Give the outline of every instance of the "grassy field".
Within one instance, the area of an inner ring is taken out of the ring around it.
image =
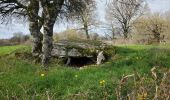
[[[48,100],[99,100],[103,99],[116,100],[116,95],[115,90],[117,87],[122,76],[132,74],[136,71],[141,75],[146,76],[151,76],[150,70],[155,66],[159,66],[159,68],[169,70],[170,68],[170,45],[163,46],[139,45],[122,45],[117,47],[117,53],[110,61],[103,64],[99,66],[94,65],[88,66],[83,69],[76,69],[62,66],[55,64],[51,64],[48,72],[42,71],[40,64],[35,64],[30,62],[26,60],[20,59],[15,56],[15,52],[26,52],[30,51],[30,46],[12,46],[0,47],[0,100],[33,100],[47,100],[47,98],[51,98]],[[133,85],[128,85],[131,87]]]

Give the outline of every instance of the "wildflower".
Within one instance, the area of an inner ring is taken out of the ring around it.
[[[99,82],[101,86],[105,85],[105,80],[102,80]]]
[[[44,77],[46,75],[42,73],[41,76],[42,77]]]
[[[75,78],[79,77],[77,76],[79,75],[75,75]]]
[[[100,81],[100,85],[101,84],[104,82]]]
[[[105,83],[105,80],[101,81],[104,83]]]

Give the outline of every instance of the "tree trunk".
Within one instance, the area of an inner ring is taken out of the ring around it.
[[[128,29],[124,29],[123,31],[124,39],[127,39],[128,37]]]
[[[38,27],[38,23],[36,22],[30,22],[29,28],[32,38],[32,54],[35,55],[39,55],[42,51],[42,35],[39,28]]]
[[[27,11],[28,15],[28,18],[30,23],[29,24],[29,28],[32,38],[32,43],[33,41],[32,46],[32,54],[37,56],[38,55],[42,52],[42,35],[40,31],[40,30],[42,26],[42,24],[40,28],[39,24],[39,20],[38,16],[39,8],[39,1],[37,0],[31,0],[29,5],[28,6],[28,13]]]
[[[126,20],[122,25],[123,31],[124,39],[127,39],[128,38],[129,30]]]
[[[49,62],[51,56],[51,52],[53,48],[53,28],[56,20],[61,9],[63,5],[65,0],[55,0],[52,2],[49,0],[40,0],[41,4],[43,8],[44,20],[43,18],[44,22],[43,25],[44,29],[43,40],[42,53],[43,51],[42,58],[42,66],[46,69]]]
[[[88,34],[88,29],[84,30],[86,31],[86,38],[89,39],[90,39],[89,32]]]
[[[124,34],[124,39],[127,39],[128,37],[128,33],[126,31]]]
[[[160,43],[160,33],[156,32],[155,34],[154,32],[154,38],[155,38],[157,43]]]
[[[90,39],[90,36],[89,35],[87,23],[84,24],[84,29],[86,34],[86,38],[89,39]]]
[[[53,48],[53,30],[54,24],[55,22],[49,20],[45,22],[44,25],[44,29],[43,42],[42,53],[43,51],[42,62],[43,67],[47,67],[45,66],[49,63],[50,55],[51,57],[51,52]]]

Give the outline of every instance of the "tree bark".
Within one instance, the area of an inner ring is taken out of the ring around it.
[[[127,39],[128,37],[128,32],[124,32],[124,39]]]
[[[28,6],[27,10],[29,22],[30,22],[29,25],[29,30],[31,34],[32,38],[32,54],[38,56],[42,51],[42,35],[40,31],[40,30],[42,26],[43,25],[39,26],[39,22],[40,22],[38,17],[40,16],[38,16],[39,10],[39,1],[37,0],[31,0],[29,5]]]
[[[155,38],[157,43],[160,43],[160,40],[161,36],[159,32],[155,32],[157,33],[154,33],[154,38]]]
[[[41,33],[39,29],[38,28],[38,23],[36,22],[32,22],[30,21],[29,29],[32,37],[32,54],[35,55],[39,55],[42,51],[42,38],[43,38]]]
[[[43,51],[42,56],[42,66],[46,69],[49,62],[51,56],[51,52],[53,48],[53,28],[56,20],[64,3],[64,0],[57,0],[50,2],[51,1],[41,0],[40,1],[43,8],[44,20],[43,26],[44,28],[43,40],[42,53]]]
[[[89,32],[88,31],[88,27],[87,22],[84,22],[84,29],[86,34],[86,38],[89,39],[90,39]]]
[[[43,67],[47,67],[46,66],[49,62],[51,54],[51,52],[53,48],[53,30],[54,24],[55,22],[50,20],[46,20],[48,21],[45,21],[44,25],[44,29],[43,42],[42,50],[43,54],[42,59],[42,63]]]
[[[124,39],[127,39],[128,38],[129,30],[128,28],[124,28],[123,31]],[[125,25],[125,27],[126,27],[126,26]]]
[[[88,29],[84,30],[86,31],[86,35],[87,39],[90,39],[89,32],[88,34]]]

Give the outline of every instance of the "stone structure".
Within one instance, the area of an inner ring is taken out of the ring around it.
[[[98,63],[96,64],[100,64],[105,60],[105,56],[104,54],[106,50],[103,49],[108,46],[104,43],[98,41],[86,40],[79,40],[81,41],[77,40],[72,41],[70,40],[60,40],[62,41],[58,41],[58,42],[53,44],[53,49],[51,55],[54,57],[61,58],[65,58],[68,60],[64,63],[67,65],[69,65],[71,62],[76,60],[77,63],[82,61],[77,61],[81,59],[83,59],[87,61],[83,61],[89,63],[88,62],[87,60],[88,60],[92,60],[89,62],[93,62],[93,64]],[[96,52],[97,51],[99,52]]]

